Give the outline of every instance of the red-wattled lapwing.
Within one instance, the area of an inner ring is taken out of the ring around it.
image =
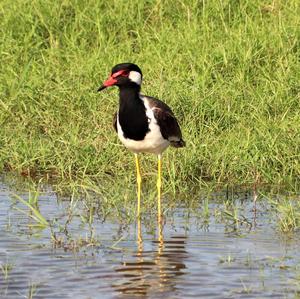
[[[158,155],[158,176],[157,180],[158,202],[158,214],[161,215],[161,157],[164,150],[170,145],[177,148],[185,146],[181,131],[177,121],[171,109],[164,103],[158,99],[140,94],[142,79],[142,73],[139,67],[132,63],[122,63],[113,67],[110,76],[97,91],[101,91],[107,87],[115,85],[119,87],[119,109],[114,118],[114,127],[122,143],[131,151],[135,154],[136,169],[137,177],[138,215],[140,215],[141,183],[141,177],[138,154],[142,152],[152,153]]]

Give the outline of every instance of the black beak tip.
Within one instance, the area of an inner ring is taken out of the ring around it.
[[[103,85],[101,86],[97,89],[97,92],[99,92],[105,89],[107,87]]]

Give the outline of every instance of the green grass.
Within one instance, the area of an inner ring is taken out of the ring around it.
[[[167,150],[164,161],[165,191],[188,190],[193,183],[204,185],[208,182],[223,184],[293,184],[300,175],[300,116],[299,112],[300,90],[300,6],[298,0],[279,1],[215,1],[124,1],[120,0],[104,1],[51,1],[3,0],[0,4],[0,50],[1,54],[0,83],[0,169],[16,171],[25,175],[35,175],[46,174],[60,182],[67,181],[77,186],[87,185],[111,196],[122,193],[133,192],[135,178],[133,157],[119,142],[112,128],[112,115],[118,105],[117,89],[97,94],[96,89],[107,77],[113,64],[128,61],[137,63],[144,72],[143,92],[162,99],[172,107],[180,122],[188,146],[182,150]],[[147,181],[154,186],[156,168],[155,159],[146,155],[142,162]]]

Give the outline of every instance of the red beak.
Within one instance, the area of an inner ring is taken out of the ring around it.
[[[97,91],[99,92],[101,91],[107,87],[112,86],[118,81],[115,79],[111,76],[110,75],[109,79],[106,80],[101,87],[99,87]]]

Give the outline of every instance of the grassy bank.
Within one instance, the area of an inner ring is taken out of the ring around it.
[[[182,150],[168,150],[165,155],[165,171],[169,189],[189,188],[191,181],[203,184],[207,182],[230,184],[251,184],[255,181],[271,184],[293,183],[300,174],[300,116],[299,112],[300,90],[300,6],[297,0],[283,1],[166,1],[16,1],[3,0],[0,4],[0,45],[1,57],[0,80],[0,168],[12,170],[25,174],[48,174],[62,180],[69,179],[92,185],[96,182],[106,190],[118,180],[124,184],[132,186],[134,179],[134,168],[133,157],[121,146],[112,128],[112,115],[118,104],[117,90],[110,90],[99,94],[95,92],[115,63],[131,61],[140,65],[144,73],[144,93],[161,98],[171,105],[181,124],[188,147]],[[154,158],[145,155],[143,159],[144,176],[151,175],[148,181],[152,183],[156,169]]]

